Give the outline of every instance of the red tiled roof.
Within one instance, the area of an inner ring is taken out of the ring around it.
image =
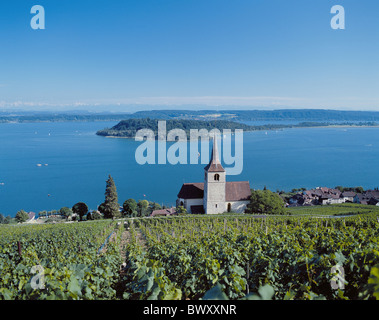
[[[178,198],[185,199],[196,199],[203,198],[204,192],[204,183],[187,183],[183,184],[181,189],[178,195]]]
[[[240,201],[249,200],[251,195],[251,191],[250,186],[248,181],[238,181],[236,182],[226,182],[226,201]],[[178,195],[178,198],[183,199],[199,199],[204,197],[204,183],[184,183]]]
[[[154,210],[151,214],[151,216],[162,215],[171,215],[176,213],[176,208],[173,207],[168,209],[166,208],[167,209]]]
[[[340,197],[339,195],[335,194],[324,193],[321,197],[321,199],[339,199]]]
[[[28,212],[27,215],[28,213],[29,220],[34,218],[36,214],[33,212]]]
[[[342,193],[342,196],[345,197],[355,197],[356,195],[356,193],[351,191],[346,191]]]
[[[212,162],[208,164],[204,169],[209,172],[225,172],[225,170],[220,163],[214,163]]]
[[[239,181],[237,182],[226,182],[226,201],[238,201],[249,200],[251,195],[251,191],[249,182],[247,181]]]
[[[379,198],[379,191],[375,190],[367,190],[365,194],[366,194],[366,198],[367,197]]]

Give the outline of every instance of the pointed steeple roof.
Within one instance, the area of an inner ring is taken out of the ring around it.
[[[212,153],[211,158],[209,163],[204,169],[209,172],[225,172],[225,169],[223,168],[219,159],[218,149],[217,140],[217,136],[218,135],[214,134],[213,143]]]

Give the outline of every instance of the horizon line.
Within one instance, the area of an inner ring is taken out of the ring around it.
[[[25,108],[3,107],[0,106],[0,112],[8,113],[15,112],[52,112],[59,113],[57,112],[68,113],[80,112],[97,113],[126,113],[131,114],[143,111],[194,111],[198,112],[213,111],[215,112],[220,111],[285,111],[303,110],[314,111],[327,111],[350,112],[379,112],[379,110],[367,109],[352,109],[346,108],[344,109],[324,107],[299,107],[287,106],[271,108],[267,107],[257,106],[246,107],[232,105],[214,106],[200,106],[192,104],[185,104],[173,106],[163,105],[134,104],[116,105],[113,104],[95,105],[88,104],[87,107],[92,107],[91,109],[87,109],[83,104],[81,109],[69,109],[76,106],[70,105],[60,106],[60,109],[54,108],[50,105],[45,105],[42,109],[41,107],[34,109]],[[105,108],[110,108],[115,107],[118,109],[124,107],[135,107],[138,106],[144,106],[144,108],[127,111],[104,109]],[[194,106],[199,107],[194,109]]]

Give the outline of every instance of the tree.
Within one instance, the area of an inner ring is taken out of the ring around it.
[[[12,219],[9,215],[5,217],[3,214],[0,214],[0,224],[10,224],[12,220]]]
[[[336,186],[335,189],[337,189],[341,192],[344,192],[346,188],[345,188],[342,186]]]
[[[137,202],[133,199],[129,198],[131,199],[126,200],[123,205],[123,211],[124,215],[131,217],[136,215],[137,213]]]
[[[113,179],[110,174],[109,177],[107,181],[106,182],[106,187],[105,196],[104,209],[103,213],[105,218],[112,218],[120,216],[117,190]]]
[[[152,212],[156,210],[160,210],[162,209],[161,205],[155,202],[149,202],[149,203],[146,214],[144,215],[150,216]]]
[[[364,188],[361,186],[357,187],[355,187],[355,192],[358,193],[364,193]]]
[[[39,219],[41,217],[47,217],[47,212],[45,209],[44,211],[40,211],[38,214]]]
[[[146,216],[147,210],[149,203],[147,200],[139,200],[137,205],[138,209],[138,216],[141,217]]]
[[[96,211],[92,213],[92,219],[95,220],[100,220],[101,218],[101,216],[99,212],[97,211]]]
[[[28,214],[23,210],[21,210],[17,212],[16,217],[16,221],[20,223],[26,222],[29,218]]]
[[[59,213],[67,219],[72,216],[73,212],[71,208],[66,207],[62,207],[59,211]]]
[[[80,221],[82,221],[84,214],[85,216],[88,212],[88,207],[85,203],[81,202],[77,202],[72,208],[72,211],[80,216]]]
[[[177,209],[177,213],[181,215],[187,214],[188,213],[186,209],[185,210],[184,206],[178,206]]]
[[[267,214],[284,214],[285,212],[284,207],[284,203],[281,197],[277,194],[271,191],[266,189],[267,190],[256,190],[252,192],[250,200],[249,208],[250,213]]]

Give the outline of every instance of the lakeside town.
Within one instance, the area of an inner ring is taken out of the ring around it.
[[[353,188],[346,188],[338,187],[334,188],[322,187],[318,187],[311,190],[302,189],[292,196],[287,199],[286,207],[306,206],[325,205],[347,203],[353,203],[365,205],[372,205],[379,206],[379,190],[365,190],[361,187]]]

